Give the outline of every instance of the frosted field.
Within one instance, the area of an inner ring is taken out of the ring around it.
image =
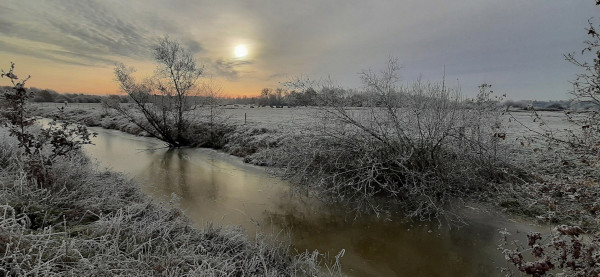
[[[537,114],[541,117],[541,121],[535,118],[530,111],[514,111],[510,113],[518,120],[510,119],[510,115],[506,114],[503,122],[507,129],[507,133],[511,134],[529,132],[527,128],[537,131],[543,131],[549,129],[560,131],[577,128],[579,127],[570,122],[564,112],[560,111],[538,111]]]
[[[318,124],[324,113],[322,109],[311,107],[303,107],[281,108],[260,107],[250,108],[249,106],[239,105],[238,107],[228,106],[222,109],[223,117],[227,118],[228,122],[235,125],[240,125],[244,124],[244,117],[246,117],[246,125],[252,127],[261,127],[273,129],[293,129],[311,126],[311,125]],[[511,111],[510,114],[504,114],[502,123],[507,134],[516,135],[518,134],[523,135],[531,132],[527,128],[537,131],[544,132],[544,130],[550,128],[560,132],[569,129],[579,128],[568,121],[564,112],[544,111],[537,112],[543,121],[536,120],[530,111]],[[357,114],[363,113],[368,114],[369,110],[366,108],[348,108],[352,113]],[[511,119],[511,115],[516,119],[518,120]],[[207,112],[201,112],[202,115]]]
[[[212,111],[228,123],[234,125],[246,125],[250,127],[264,128],[291,131],[302,129],[319,124],[324,113],[322,109],[311,107],[289,107],[280,108],[262,107],[247,105],[228,105],[216,108]],[[511,115],[519,121],[510,118],[511,116],[506,113],[503,117],[503,125],[508,136],[525,135],[531,132],[527,128],[542,132],[549,127],[554,130],[561,132],[567,129],[575,130],[579,128],[568,121],[564,113],[565,112],[543,111],[538,112],[543,121],[537,120],[530,112],[524,111],[512,111]],[[101,104],[93,103],[69,103],[66,107],[66,110],[75,109],[83,109],[92,112],[99,112],[103,110]],[[210,110],[206,108],[202,108],[194,111],[202,121],[209,117]],[[63,103],[37,103],[33,105],[44,107],[65,107]],[[364,113],[367,115],[369,110],[366,108],[349,108],[350,112],[356,114]]]
[[[304,126],[308,123],[314,122],[318,118],[320,110],[314,108],[308,107],[279,108],[261,107],[254,106],[254,108],[250,108],[250,106],[241,105],[237,106],[232,105],[224,107],[219,107],[218,112],[229,124],[238,125],[243,125],[244,123],[248,126],[253,127],[261,127],[273,129],[295,128],[296,127]],[[209,111],[204,109],[203,110],[195,111],[202,117],[207,117]]]

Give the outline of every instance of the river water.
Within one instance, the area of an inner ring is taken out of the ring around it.
[[[505,267],[502,254],[496,249],[500,239],[498,229],[505,228],[522,239],[527,231],[544,229],[473,208],[468,214],[468,225],[458,228],[438,227],[437,223],[404,223],[398,220],[385,221],[372,217],[362,217],[354,221],[354,215],[328,209],[315,200],[290,193],[290,184],[271,175],[263,168],[245,164],[239,158],[208,149],[165,149],[163,143],[155,139],[134,136],[117,131],[98,128],[89,128],[100,135],[93,139],[94,145],[86,145],[84,151],[102,167],[125,173],[140,184],[144,192],[162,201],[177,199],[182,209],[199,226],[209,223],[242,226],[251,238],[258,232],[273,234],[283,239],[291,239],[293,249],[299,252],[318,250],[332,257],[343,249],[345,253],[341,260],[344,273],[353,276],[499,276],[498,267]]]

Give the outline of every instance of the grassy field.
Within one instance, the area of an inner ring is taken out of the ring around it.
[[[261,107],[254,105],[227,105],[218,107],[220,117],[229,124],[237,126],[244,126],[255,128],[267,128],[280,131],[285,131],[291,129],[296,130],[312,126],[322,119],[323,115],[323,109],[312,107],[286,107],[281,108],[267,107]],[[98,118],[105,110],[100,103],[70,103],[66,105],[62,103],[35,103],[33,105],[39,114],[48,115],[57,115],[60,108],[64,108],[67,115],[70,115],[79,120],[84,120],[87,118]],[[506,114],[504,120],[507,133],[519,136],[527,135],[529,131],[527,128],[531,128],[535,130],[544,130],[540,128],[540,122],[535,122],[533,117],[530,111],[522,110],[511,110],[511,115],[515,117],[519,122],[509,119],[510,115]],[[541,111],[537,113],[545,120],[544,124],[549,127],[559,130],[569,129],[573,127],[562,111]],[[201,119],[208,117],[208,110],[200,110],[195,111],[197,117]],[[348,108],[357,112],[368,112],[368,108],[358,108]],[[109,115],[116,119],[114,111],[111,111]],[[525,126],[521,125],[522,122]]]

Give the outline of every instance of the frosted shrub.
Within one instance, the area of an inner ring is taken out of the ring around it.
[[[399,86],[397,72],[399,68],[396,61],[391,61],[382,73],[367,71],[362,74],[364,92],[370,101],[366,107],[354,108],[348,106],[346,91],[332,87],[325,86],[319,91],[323,101],[315,126],[293,140],[288,140],[273,156],[277,163],[285,168],[288,176],[314,190],[319,195],[336,202],[343,202],[357,211],[387,212],[391,210],[401,211],[411,218],[457,220],[451,205],[458,199],[464,199],[488,190],[488,184],[513,180],[516,173],[503,159],[504,150],[502,143],[505,137],[500,120],[502,112],[495,99],[491,97],[488,84],[481,86],[479,96],[475,99],[462,99],[458,91],[449,90],[443,84],[427,83],[419,81],[407,86]]]

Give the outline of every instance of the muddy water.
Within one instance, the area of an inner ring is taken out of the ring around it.
[[[330,253],[332,257],[344,248],[345,253],[341,260],[345,274],[353,276],[482,276],[499,275],[498,267],[506,266],[501,255],[496,249],[499,242],[498,229],[505,227],[522,237],[528,230],[539,230],[543,228],[520,223],[474,209],[469,212],[469,225],[458,229],[438,228],[437,224],[413,224],[396,221],[386,222],[372,218],[362,218],[355,221],[351,215],[329,210],[308,198],[289,194],[289,184],[271,176],[262,168],[244,164],[240,159],[208,149],[165,149],[162,143],[154,139],[137,137],[116,131],[91,128],[100,135],[94,139],[95,145],[86,146],[84,151],[102,166],[126,173],[142,185],[145,192],[163,201],[177,199],[187,214],[200,226],[208,222],[243,226],[251,237],[258,231],[277,234],[282,237],[291,239],[294,248],[301,252],[317,250]]]

